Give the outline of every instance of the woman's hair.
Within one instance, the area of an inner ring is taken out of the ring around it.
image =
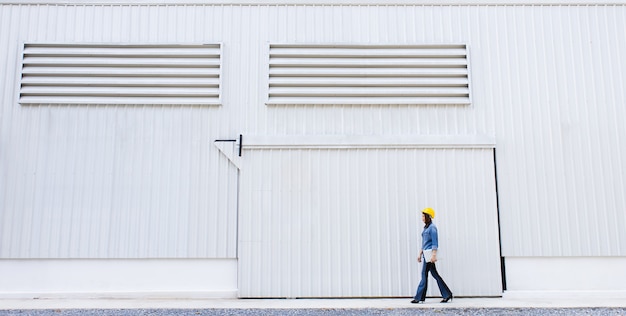
[[[422,213],[425,217],[425,224],[426,226],[424,227],[428,227],[432,222],[432,220],[429,214],[423,213]]]

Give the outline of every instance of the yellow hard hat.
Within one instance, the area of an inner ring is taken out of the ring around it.
[[[432,208],[428,207],[424,209],[423,208],[422,213],[427,214],[432,218],[436,217],[435,216],[435,212]]]

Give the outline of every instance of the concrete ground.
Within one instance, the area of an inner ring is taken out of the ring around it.
[[[609,297],[581,295],[548,295],[544,296],[536,295],[512,295],[494,298],[456,298],[446,304],[440,303],[440,298],[428,298],[424,304],[410,304],[410,298],[378,299],[101,299],[64,299],[60,298],[38,299],[0,299],[0,310],[28,310],[109,309],[197,309],[201,310],[212,309],[224,309],[228,310],[247,309],[402,309],[410,308],[437,309],[451,308],[456,309],[494,309],[503,308],[507,309],[524,308],[618,308],[622,311],[626,311],[626,298],[622,296]]]

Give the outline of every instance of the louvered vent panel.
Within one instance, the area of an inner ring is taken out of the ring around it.
[[[470,104],[467,50],[466,45],[413,45],[408,46],[370,45],[292,45],[270,44],[269,96],[268,104]]]
[[[117,45],[83,44],[25,44],[24,48],[20,98],[20,104],[216,104],[220,104],[221,44],[191,45]]]

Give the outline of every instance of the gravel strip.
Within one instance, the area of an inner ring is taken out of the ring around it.
[[[362,309],[93,309],[41,310],[0,310],[0,315],[59,316],[149,316],[176,315],[186,316],[219,315],[233,315],[266,316],[275,315],[320,316],[337,315],[341,316],[364,315],[390,315],[394,316],[417,315],[435,315],[439,316],[448,315],[489,315],[571,315],[587,315],[602,316],[615,315],[626,316],[626,308],[442,308],[406,308],[368,309]]]

